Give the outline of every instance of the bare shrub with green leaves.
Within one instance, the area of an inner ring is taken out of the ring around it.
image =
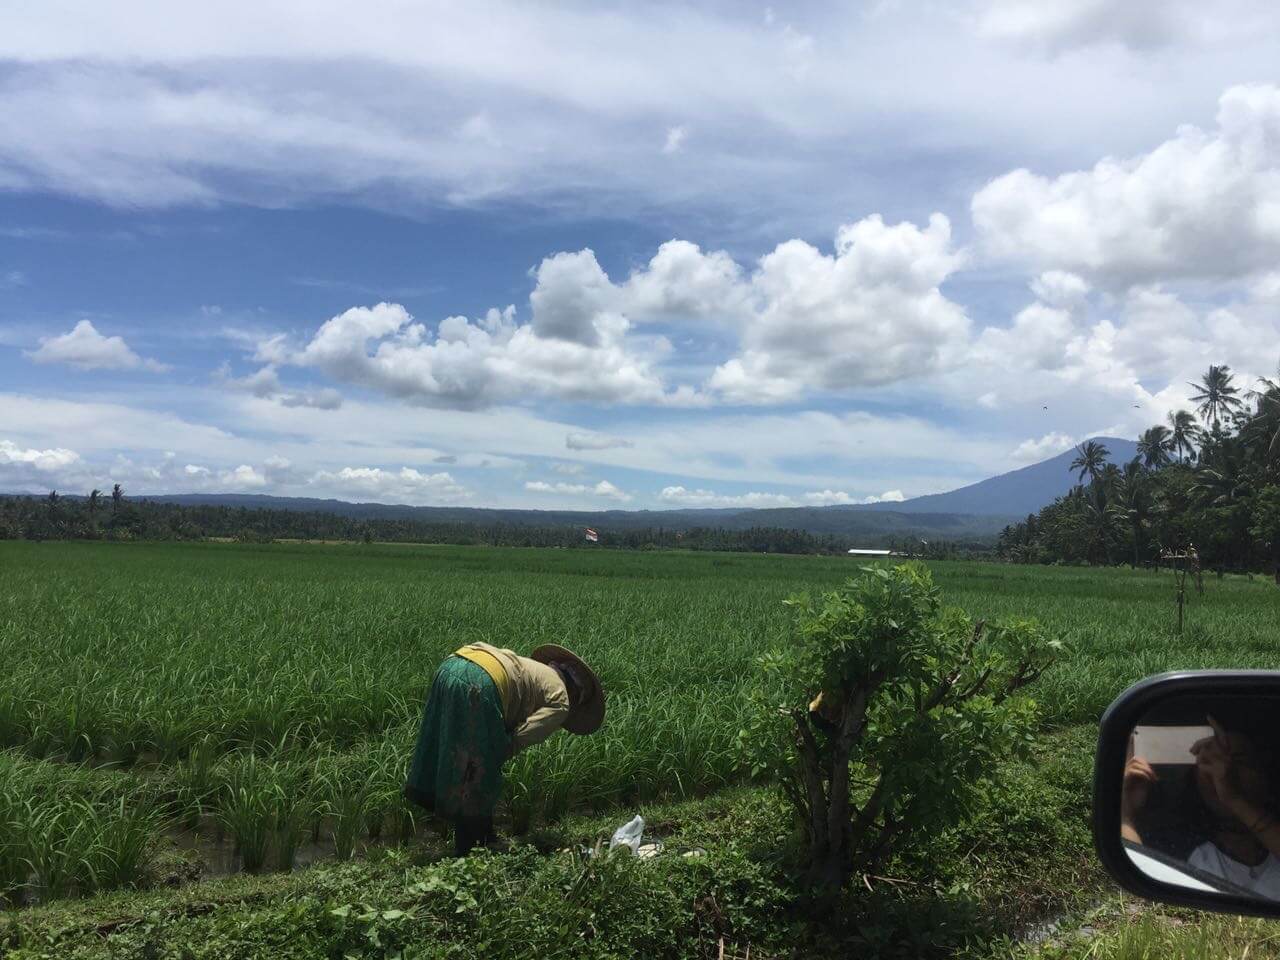
[[[752,774],[776,776],[804,826],[809,886],[820,894],[831,894],[854,873],[876,871],[912,833],[938,830],[960,819],[997,762],[1019,753],[1033,741],[1037,710],[1030,698],[1010,696],[1036,679],[1062,648],[1033,621],[976,622],[959,609],[945,609],[927,567],[915,563],[890,568],[868,568],[861,577],[813,599],[803,595],[787,601],[796,613],[794,640],[786,648],[761,658],[765,681],[755,699],[754,719],[741,734]],[[821,694],[820,706],[810,713],[814,695]]]

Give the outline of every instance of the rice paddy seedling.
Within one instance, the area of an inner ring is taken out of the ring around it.
[[[190,830],[199,824],[201,817],[209,812],[218,787],[216,768],[218,757],[217,746],[212,737],[206,736],[192,744],[185,760],[174,768],[172,775],[173,811],[180,824]]]
[[[23,846],[21,830],[22,822],[19,816],[19,802],[14,785],[0,780],[0,905],[13,899],[14,895],[25,883],[28,871],[22,854]]]
[[[42,900],[71,895],[77,888],[92,888],[90,849],[91,851],[93,819],[75,805],[44,806],[28,798],[20,823],[24,840],[21,859],[29,871],[35,894]]]
[[[141,796],[130,802],[121,797],[115,805],[105,806],[82,803],[78,813],[89,826],[93,841],[82,854],[86,862],[86,872],[93,889],[114,889],[140,885],[145,879],[156,839],[156,830],[163,820],[159,807],[151,797]]]
[[[366,823],[365,815],[366,793],[358,788],[352,788],[340,792],[330,800],[328,807],[333,824],[331,834],[335,849],[335,856],[340,860],[349,860],[354,852],[355,842],[363,830]]]
[[[264,867],[271,835],[276,791],[271,768],[254,754],[249,753],[232,760],[217,802],[216,817],[228,835],[232,837],[244,869],[248,872],[258,872]]]
[[[48,806],[29,800],[21,826],[23,832],[22,861],[29,870],[35,893],[43,900],[79,893],[86,894],[99,890],[138,885],[144,881],[159,818],[154,807],[145,802],[130,806],[122,797],[117,806],[106,806],[79,799],[57,806]]]
[[[354,764],[338,762],[317,767],[317,787],[323,797],[323,807],[330,825],[330,837],[334,844],[337,860],[349,860],[353,854],[356,842],[367,828],[372,799],[376,793],[376,786],[362,775],[363,771]]]
[[[757,656],[789,641],[790,619],[783,598],[840,583],[858,570],[847,558],[379,546],[353,550],[305,545],[0,543],[5,579],[0,602],[0,747],[14,747],[22,757],[0,751],[0,890],[26,888],[31,871],[25,860],[40,860],[52,890],[132,883],[133,868],[117,872],[58,860],[60,844],[84,820],[87,838],[158,783],[169,813],[190,828],[208,818],[234,839],[247,869],[291,864],[308,830],[350,857],[365,836],[386,841],[413,836],[420,814],[400,793],[427,690],[440,661],[461,644],[480,639],[525,652],[543,641],[567,643],[594,665],[609,692],[605,728],[590,738],[557,735],[508,764],[502,812],[518,833],[569,813],[703,795],[741,778],[735,746]],[[1067,637],[1073,652],[1039,680],[1036,696],[1049,725],[1092,723],[1122,687],[1146,674],[1179,667],[1275,667],[1275,637],[1280,634],[1280,592],[1266,582],[1229,577],[1188,598],[1185,636],[1173,637],[1168,573],[938,562],[933,573],[947,600],[982,617],[1033,616]],[[26,850],[13,823],[38,815],[48,841],[42,853]]]
[[[365,827],[371,840],[379,840],[387,830],[395,838],[411,834],[416,819],[403,796],[404,781],[409,759],[408,745],[413,735],[406,729],[383,738],[360,753],[359,770],[353,774],[364,779],[369,788],[366,804]]]
[[[294,868],[297,852],[306,836],[310,823],[316,812],[316,804],[312,794],[313,789],[301,767],[284,765],[276,768],[273,779],[272,814],[272,828],[275,844],[275,867],[286,872]]]
[[[388,804],[384,813],[385,835],[389,841],[398,844],[405,844],[415,835],[421,818],[419,809],[398,792]]]
[[[11,899],[20,898],[26,888],[40,900],[143,883],[161,819],[158,806],[145,786],[121,775],[26,758],[12,752],[0,753],[0,888]]]
[[[503,803],[513,831],[518,834],[527,834],[532,828],[537,811],[538,797],[534,780],[531,760],[525,756],[514,758],[507,766],[504,781],[504,792]]]

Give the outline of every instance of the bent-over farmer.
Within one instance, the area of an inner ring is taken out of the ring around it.
[[[601,727],[605,711],[604,693],[596,675],[580,657],[562,646],[545,643],[525,658],[512,651],[477,642],[459,649],[439,666],[429,694],[405,788],[405,797],[454,824],[456,852],[460,857],[476,846],[494,842],[493,812],[502,791],[502,764],[520,751],[542,741],[562,727],[572,734],[589,735]]]

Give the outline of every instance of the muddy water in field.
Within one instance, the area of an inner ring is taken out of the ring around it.
[[[165,840],[183,859],[193,866],[200,877],[220,877],[242,872],[243,868],[242,859],[233,839],[211,827],[202,826],[195,829],[173,828],[165,832]],[[322,832],[320,838],[313,840],[310,832],[296,848],[292,869],[298,870],[316,863],[337,861],[336,845],[329,834]],[[372,839],[365,837],[354,843],[351,859],[358,859],[395,844],[387,838]],[[276,872],[281,869],[275,847],[270,844],[262,872]],[[428,829],[410,839],[409,844],[421,845],[424,840],[435,840],[438,836]]]

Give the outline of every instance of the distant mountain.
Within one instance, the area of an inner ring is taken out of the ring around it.
[[[1016,516],[1021,519],[1039,510],[1070,490],[1078,481],[1068,466],[1077,454],[1072,449],[1050,459],[978,482],[946,493],[923,496],[896,503],[880,503],[860,508],[877,511],[884,510],[908,514],[966,514],[980,516]],[[1109,449],[1111,462],[1121,465],[1137,455],[1137,442],[1111,437],[1095,438]]]

